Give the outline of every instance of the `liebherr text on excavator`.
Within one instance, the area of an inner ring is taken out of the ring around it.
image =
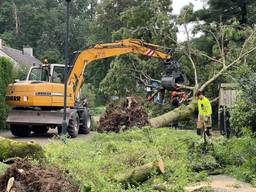
[[[25,81],[20,81],[13,83],[8,86],[8,91],[6,97],[6,103],[13,108],[8,115],[7,122],[10,126],[12,134],[16,136],[29,136],[32,131],[36,133],[46,133],[49,128],[58,128],[58,131],[61,132],[61,127],[63,114],[64,96],[64,86],[63,81],[64,65],[52,64],[45,64],[41,66],[33,66],[30,70]],[[68,77],[67,100],[67,114],[68,134],[72,137],[76,137],[80,133],[89,133],[91,125],[91,118],[86,103],[82,105],[77,105],[80,98],[80,90],[84,82],[84,73],[86,66],[94,61],[106,58],[130,53],[144,55],[144,56],[158,58],[162,60],[167,61],[171,59],[171,55],[159,50],[160,46],[148,43],[135,39],[127,39],[119,41],[105,44],[98,44],[91,48],[87,48],[78,53],[69,71]]]

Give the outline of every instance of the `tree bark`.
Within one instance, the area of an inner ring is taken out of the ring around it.
[[[194,98],[188,105],[184,106],[182,106],[171,111],[160,116],[153,118],[149,119],[149,122],[152,127],[156,128],[163,127],[168,125],[172,122],[177,121],[189,119],[196,109],[197,105],[197,102]]]
[[[149,163],[144,165],[140,167],[135,168],[135,169],[127,174],[122,175],[122,176],[117,178],[116,181],[120,183],[121,183],[127,187],[129,185],[134,185],[136,186],[145,181],[149,179],[152,175],[152,173],[154,173],[159,174],[164,173],[164,165],[162,160],[159,160],[161,161]]]
[[[38,144],[30,142],[20,142],[0,137],[0,161],[15,157],[22,157],[20,158],[28,157],[32,157],[38,159],[45,157],[43,148]]]

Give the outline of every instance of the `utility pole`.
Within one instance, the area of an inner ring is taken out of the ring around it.
[[[69,32],[69,14],[70,4],[71,0],[66,0],[66,15],[65,13],[66,18],[66,22],[65,37],[65,60],[64,77],[64,108],[63,115],[62,130],[61,134],[63,135],[67,133],[67,123],[66,116],[67,98],[67,92],[68,68],[68,62],[69,64],[68,55],[68,50]]]

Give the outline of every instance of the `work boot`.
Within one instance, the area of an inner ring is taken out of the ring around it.
[[[213,135],[211,134],[209,129],[206,130],[206,134],[209,138],[210,137]]]

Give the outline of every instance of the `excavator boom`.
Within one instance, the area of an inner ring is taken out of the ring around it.
[[[157,49],[161,46],[148,43],[146,43],[140,40],[134,39],[127,39],[112,43],[101,44],[98,44],[91,48],[86,49],[79,53],[74,63],[74,65],[69,75],[68,84],[73,87],[74,95],[77,96],[80,90],[84,80],[83,75],[85,69],[88,64],[94,61],[110,57],[131,53],[142,55],[149,57],[153,57],[158,58],[164,60],[170,59],[172,57],[171,56],[164,52],[157,50]]]

